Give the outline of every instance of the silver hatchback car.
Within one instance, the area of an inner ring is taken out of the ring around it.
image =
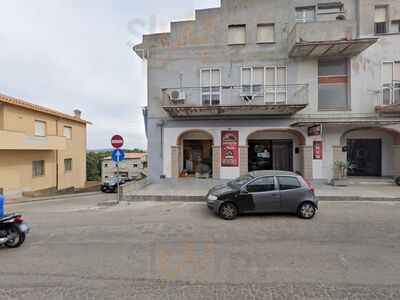
[[[231,181],[226,184],[217,186],[211,189],[207,195],[207,204],[209,209],[227,220],[234,220],[239,214],[248,213],[259,213],[274,212],[295,213],[300,217],[306,219],[312,219],[315,215],[318,208],[318,200],[314,193],[314,189],[312,185],[298,174],[292,172],[280,171],[255,171]]]

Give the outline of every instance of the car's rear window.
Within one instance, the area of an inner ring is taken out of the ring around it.
[[[277,177],[278,179],[280,190],[288,190],[301,188],[302,185],[301,184],[299,180],[295,177],[285,176],[281,176],[283,177]]]

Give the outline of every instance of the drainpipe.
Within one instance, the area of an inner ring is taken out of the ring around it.
[[[59,187],[59,165],[58,161],[59,155],[58,150],[57,148],[55,152],[56,160],[56,191],[58,191]],[[59,122],[60,118],[57,118],[56,121],[56,135],[58,138],[59,132]]]
[[[360,38],[360,0],[355,0],[355,13],[356,29],[356,38]]]
[[[165,121],[163,120],[161,120],[157,123],[157,127],[160,127],[161,138],[160,145],[161,148],[160,153],[160,157],[163,158],[163,149],[164,143],[163,138],[164,140],[164,134],[163,129],[164,131]]]

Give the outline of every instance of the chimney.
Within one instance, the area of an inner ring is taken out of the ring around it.
[[[80,119],[81,117],[82,112],[80,110],[76,109],[72,112],[74,112],[75,119],[76,118]]]

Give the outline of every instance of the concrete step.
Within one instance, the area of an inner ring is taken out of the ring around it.
[[[387,186],[391,186],[395,185],[394,180],[392,179],[350,179],[349,181],[350,185],[374,185]]]

